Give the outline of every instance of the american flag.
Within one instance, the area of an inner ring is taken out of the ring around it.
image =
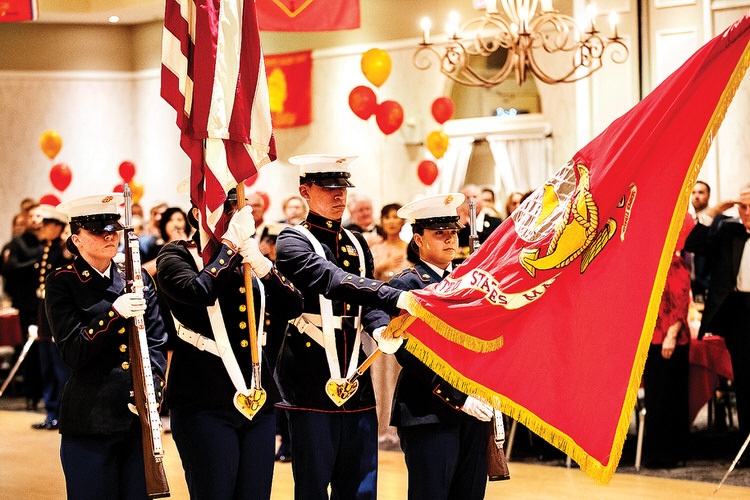
[[[191,202],[201,210],[201,243],[204,259],[208,259],[217,247],[228,223],[223,213],[223,204],[230,189],[257,173],[260,168],[276,159],[275,139],[273,135],[267,84],[254,3],[250,0],[166,0],[165,20],[162,44],[161,96],[177,111],[177,124],[181,131],[180,144],[191,160],[190,181]]]

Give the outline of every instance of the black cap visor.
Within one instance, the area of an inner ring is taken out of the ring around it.
[[[348,172],[318,172],[314,173],[308,173],[300,179],[311,181],[320,187],[327,188],[345,188],[354,187],[356,186],[347,179],[352,175]]]
[[[81,228],[93,233],[115,232],[123,229],[125,227],[119,222],[120,216],[117,214],[99,214],[95,215],[91,215],[75,217],[71,218],[71,225],[76,225]]]
[[[424,229],[434,230],[449,229],[462,229],[463,227],[459,222],[459,216],[448,216],[446,217],[439,217],[419,219],[415,220],[414,224]]]

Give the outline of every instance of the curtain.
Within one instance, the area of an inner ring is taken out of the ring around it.
[[[448,150],[443,158],[437,161],[439,172],[438,178],[427,190],[427,194],[435,194],[452,192],[456,192],[462,187],[465,182],[466,174],[473,147],[474,137],[458,137],[450,139]]]
[[[551,139],[547,137],[510,138],[502,135],[487,135],[487,139],[495,164],[494,177],[498,200],[504,200],[511,192],[519,192],[523,193],[541,186],[554,172],[551,163]]]

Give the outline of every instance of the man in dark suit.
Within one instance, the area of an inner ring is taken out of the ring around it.
[[[300,194],[309,205],[310,213],[301,225],[281,230],[276,247],[276,265],[304,294],[304,313],[291,324],[287,331],[276,369],[276,376],[284,400],[279,406],[287,410],[292,444],[292,460],[296,499],[327,499],[329,483],[333,498],[376,499],[377,469],[377,419],[374,394],[369,372],[359,378],[357,390],[342,402],[333,386],[351,375],[365,358],[361,345],[362,335],[360,306],[366,305],[383,309],[397,315],[402,292],[373,279],[373,259],[364,237],[341,227],[341,220],[346,204],[347,188],[353,186],[347,164],[354,158],[328,155],[304,155],[291,158],[289,162],[300,167]],[[388,342],[400,345],[401,339],[378,344],[383,348]]]
[[[708,258],[711,269],[711,279],[708,290],[700,331],[701,336],[708,332],[724,337],[732,360],[740,429],[744,436],[750,432],[750,340],[750,184],[741,190],[739,200],[735,203],[739,212],[739,219],[731,218],[718,221],[711,227],[699,224],[692,230],[686,241],[685,249]]]
[[[478,500],[484,498],[487,480],[487,423],[493,415],[493,407],[476,398],[458,391],[429,369],[402,346],[395,354],[403,369],[399,377],[393,401],[391,424],[397,427],[408,471],[408,499],[465,499]],[[450,273],[458,242],[457,233],[461,226],[455,210],[465,197],[457,192],[426,197],[407,204],[398,211],[399,218],[414,219],[412,244],[419,255],[419,262],[390,279],[389,285],[404,290],[418,290],[441,281]],[[390,317],[383,313],[377,317],[369,316],[370,322],[376,333],[388,324]]]

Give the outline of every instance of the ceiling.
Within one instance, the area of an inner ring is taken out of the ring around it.
[[[120,19],[120,24],[139,24],[163,19],[165,4],[164,0],[38,0],[39,10],[39,22],[58,23],[93,24],[107,24],[110,16],[117,15]]]

